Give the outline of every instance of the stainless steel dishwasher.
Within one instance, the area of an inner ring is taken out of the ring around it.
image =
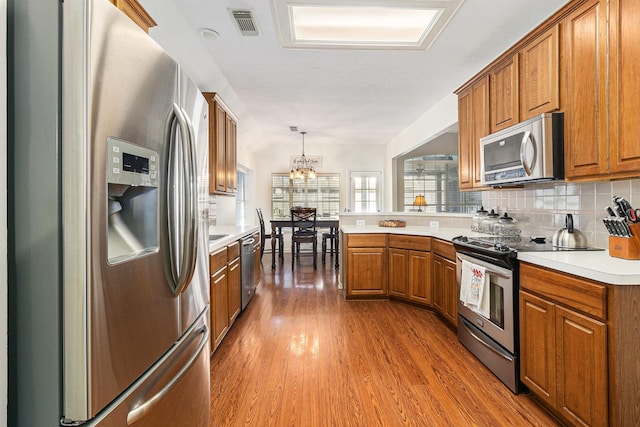
[[[240,255],[241,269],[241,280],[242,284],[241,295],[241,305],[243,310],[244,310],[253,296],[255,291],[254,276],[254,253],[253,255],[255,239],[251,236],[241,239],[241,251]]]

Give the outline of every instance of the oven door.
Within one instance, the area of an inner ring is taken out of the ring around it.
[[[458,301],[458,314],[499,344],[512,354],[516,354],[515,329],[514,276],[514,271],[491,264],[465,254],[457,253],[457,279],[458,291],[460,291],[463,260],[485,268],[485,273],[488,277],[485,292],[489,291],[489,316],[487,317]]]

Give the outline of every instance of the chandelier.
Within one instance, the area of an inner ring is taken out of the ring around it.
[[[293,160],[292,168],[290,172],[290,180],[308,178],[312,179],[316,179],[316,173],[313,167],[313,162],[305,156],[304,147],[304,137],[307,132],[303,131],[299,133],[303,134],[302,135],[302,153],[301,157],[298,157]]]

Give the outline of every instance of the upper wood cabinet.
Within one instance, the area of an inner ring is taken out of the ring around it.
[[[237,121],[230,111],[216,93],[206,92],[203,94],[209,105],[209,134],[210,138],[209,145],[209,190],[211,194],[229,195],[234,195],[237,191]]]
[[[606,80],[607,59],[606,55],[607,43],[607,20],[605,0],[592,0],[586,2],[569,14],[563,21],[563,57],[561,66],[564,78],[563,88],[565,132],[565,175],[567,179],[604,175],[608,173],[607,101]]]
[[[519,79],[518,56],[519,55],[515,54],[503,62],[499,63],[490,73],[490,113],[491,125],[490,129],[492,133],[518,123],[519,121]]]
[[[459,129],[458,138],[459,185],[460,189],[471,189],[481,187],[480,158],[480,138],[489,134],[489,77],[486,76],[460,94],[458,98]]]
[[[638,47],[638,41],[640,37],[640,2],[632,0],[609,0],[610,15],[609,20],[609,44],[610,48],[609,67],[609,163],[609,173],[625,176],[638,176],[640,169],[640,143],[638,142],[640,134],[640,81],[637,76],[640,69],[640,51]]]
[[[138,2],[137,0],[109,0],[122,11],[141,28],[148,33],[149,28],[156,26],[156,23],[146,11]]]
[[[559,74],[560,70],[559,47],[559,36],[560,32],[559,23],[540,35],[520,50],[519,54],[520,98],[520,119],[525,120],[540,114],[560,109],[560,97]]]

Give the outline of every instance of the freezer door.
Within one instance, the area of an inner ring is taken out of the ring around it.
[[[93,417],[131,385],[179,339],[179,302],[173,293],[166,277],[164,259],[163,226],[159,220],[161,201],[167,191],[164,175],[167,165],[163,151],[168,117],[177,98],[177,64],[143,31],[107,0],[63,1],[63,150],[64,304],[64,418],[71,420],[85,420]],[[121,169],[113,173],[152,174],[152,154],[157,152],[156,166],[159,186],[116,185],[108,182],[107,164],[122,164]],[[114,224],[111,218],[116,215],[141,245],[131,244],[131,250],[123,255],[108,253]],[[108,143],[115,140],[124,141],[123,146],[143,148],[139,153],[122,153],[122,148],[110,151]]]
[[[181,331],[186,330],[200,314],[209,303],[209,274],[208,251],[209,184],[208,149],[208,104],[195,84],[184,71],[180,69],[179,86],[179,93],[180,105],[191,125],[194,137],[194,147],[196,158],[198,222],[196,264],[194,273],[190,283],[180,295],[180,309]]]
[[[171,351],[122,397],[97,417],[90,425],[102,427],[120,427],[130,425],[137,427],[181,426],[205,427],[209,425],[210,412],[209,391],[209,364],[208,343],[209,331],[205,321],[208,316],[207,308]]]

